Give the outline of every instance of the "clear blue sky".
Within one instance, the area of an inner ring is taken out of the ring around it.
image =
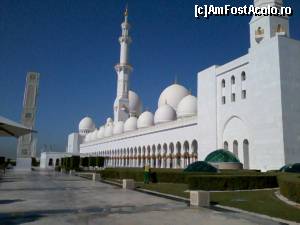
[[[23,0],[0,0],[0,114],[16,121],[20,121],[26,71],[36,71],[41,73],[36,126],[38,133],[38,150],[45,144],[54,146],[54,151],[64,151],[67,143],[67,135],[72,132],[77,131],[80,119],[87,115],[91,116],[99,127],[108,116],[112,116],[112,107],[116,92],[116,74],[113,67],[119,61],[119,47],[118,38],[121,32],[120,25],[123,19],[123,11],[127,1],[129,5],[129,20],[132,26],[131,34],[133,41],[130,54],[131,60],[134,69],[131,79],[131,88],[140,94],[145,107],[155,112],[159,95],[164,88],[173,82],[176,74],[179,82],[189,88],[196,94],[196,73],[201,70],[214,64],[222,64],[246,53],[249,47],[249,33],[248,24],[250,17],[239,16],[219,17],[212,17],[208,19],[194,19],[194,4],[214,3],[220,5],[228,4],[237,5],[251,4],[253,0],[221,0],[217,1],[175,0],[153,0],[149,1],[133,0]],[[286,0],[286,5],[292,6],[295,14],[290,19],[292,37],[300,40],[300,2],[296,0]],[[0,138],[0,154],[15,158],[16,152],[16,140],[12,138]]]

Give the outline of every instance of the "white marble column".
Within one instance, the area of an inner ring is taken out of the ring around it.
[[[170,163],[171,159],[169,158],[167,158],[166,163],[166,165],[167,163],[166,168],[170,168]]]

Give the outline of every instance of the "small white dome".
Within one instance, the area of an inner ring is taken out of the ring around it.
[[[80,121],[79,126],[79,133],[83,135],[84,135],[91,132],[95,130],[95,125],[93,121],[90,117],[85,117]]]
[[[134,91],[130,90],[129,90],[128,94],[129,106],[129,111],[130,115],[137,116],[139,116],[142,110],[142,103],[140,98]]]
[[[122,121],[118,121],[114,123],[113,134],[120,134],[124,132],[124,122]]]
[[[153,113],[149,112],[150,111],[146,111],[142,113],[139,117],[137,121],[137,126],[138,128],[142,128],[149,127],[154,125],[154,117]]]
[[[131,117],[127,119],[124,125],[124,130],[125,132],[130,131],[136,130],[137,128],[137,118],[135,117]]]
[[[164,104],[157,109],[155,113],[154,120],[155,124],[161,123],[168,122],[175,120],[176,120],[176,112],[170,105],[166,104]]]
[[[189,91],[183,86],[178,84],[174,84],[169,86],[161,93],[158,103],[158,108],[165,104],[167,104],[171,106],[176,110],[179,103],[185,96],[189,95]]]
[[[107,137],[109,137],[113,135],[113,126],[114,125],[110,124],[106,126],[105,127],[104,136]]]
[[[108,117],[106,121],[106,124],[110,124],[114,122],[113,121],[112,118]]]
[[[103,138],[104,137],[105,127],[103,126],[101,126],[98,131],[97,134],[97,138]]]
[[[178,118],[185,117],[193,116],[197,114],[197,98],[195,96],[189,95],[182,99],[178,105],[177,110],[177,114]]]

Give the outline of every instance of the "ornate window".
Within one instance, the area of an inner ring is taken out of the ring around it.
[[[235,83],[235,77],[233,75],[231,78],[231,84],[234,85]]]
[[[228,150],[228,142],[226,140],[224,143],[224,149],[227,150]]]
[[[236,157],[238,157],[238,142],[236,139],[233,143],[233,152]]]
[[[235,102],[236,100],[236,95],[237,94],[233,93],[231,95],[231,102]]]
[[[244,99],[246,99],[247,95],[246,90],[242,90],[242,94],[241,98]]]
[[[226,83],[224,79],[223,79],[221,83],[221,87],[224,88],[226,87]]]
[[[222,104],[226,104],[226,97],[224,96],[222,96]]]
[[[241,74],[241,80],[244,81],[246,80],[246,73],[243,71]]]

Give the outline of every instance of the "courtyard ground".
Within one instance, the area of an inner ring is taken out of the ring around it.
[[[178,225],[190,224],[221,225],[252,225],[256,224],[263,225],[276,225],[283,224],[277,222],[252,216],[248,214],[235,212],[227,210],[214,210],[207,208],[190,208],[184,203],[153,196],[134,191],[120,189],[120,188],[99,182],[94,182],[83,178],[52,172],[45,172],[17,173],[10,171],[0,181],[0,225],[9,225],[24,224],[29,225],[38,224],[49,225],[58,224],[62,225],[66,224],[85,225],[95,224],[136,225]]]

